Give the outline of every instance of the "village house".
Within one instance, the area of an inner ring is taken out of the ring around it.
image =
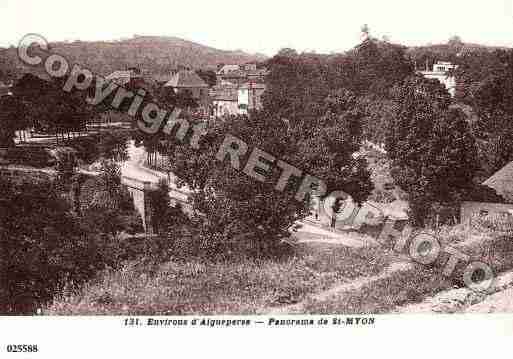
[[[453,71],[457,69],[457,66],[449,62],[443,62],[439,61],[433,65],[432,71],[427,70],[418,72],[426,78],[431,79],[435,79],[442,83],[445,87],[452,97],[454,97],[456,93],[456,79]]]
[[[461,223],[469,223],[475,216],[497,216],[513,218],[513,162],[511,162],[497,172],[482,184],[493,189],[498,195],[504,199],[504,203],[479,202],[471,201],[463,202],[461,209]]]
[[[234,115],[239,113],[238,102],[238,86],[231,84],[223,84],[215,86],[211,89],[212,107],[212,115],[215,117],[220,117],[225,116]]]
[[[209,86],[197,73],[191,70],[180,70],[172,73],[171,78],[164,86],[164,88],[171,88],[176,94],[185,93],[189,93],[192,98],[196,101],[201,108],[206,109],[209,107]]]
[[[216,74],[218,83],[229,82],[240,86],[248,82],[264,82],[268,72],[267,69],[262,68],[258,69],[256,64],[250,63],[251,64],[237,65],[224,65],[218,70]]]
[[[266,88],[264,83],[247,82],[240,85],[224,82],[211,89],[211,96],[213,100],[213,117],[219,117],[229,115],[247,114],[250,110],[257,110],[262,108],[262,96]]]
[[[262,96],[265,91],[266,86],[262,83],[258,83],[248,82],[239,87],[238,92],[238,104],[240,112],[244,114],[252,110],[257,110],[262,108]]]

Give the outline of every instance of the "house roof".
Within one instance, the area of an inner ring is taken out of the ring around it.
[[[187,70],[181,70],[173,75],[169,81],[163,87],[184,88],[206,88],[209,86],[201,79],[202,78],[193,71]]]
[[[497,172],[483,183],[485,185],[493,189],[501,196],[507,201],[513,203],[513,162],[511,162]]]
[[[222,74],[226,73],[240,70],[240,66],[238,65],[225,65],[216,73],[221,74]]]

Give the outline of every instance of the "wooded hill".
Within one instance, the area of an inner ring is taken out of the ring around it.
[[[151,74],[167,74],[171,70],[181,66],[197,69],[215,69],[218,64],[239,64],[262,61],[266,59],[265,55],[259,54],[249,54],[242,51],[229,51],[217,49],[175,37],[143,36],[134,36],[133,38],[119,41],[99,42],[90,42],[80,41],[51,43],[52,51],[63,55],[71,62],[79,63],[102,75],[106,75],[118,70],[123,70],[129,67],[138,67]],[[11,80],[24,71],[17,57],[16,49],[12,47],[8,49],[0,49],[0,78]]]

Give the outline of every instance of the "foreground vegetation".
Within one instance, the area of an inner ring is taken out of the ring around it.
[[[116,314],[160,315],[211,314],[254,314],[266,309],[302,301],[310,294],[329,289],[337,283],[345,283],[359,277],[378,274],[393,261],[398,260],[395,256],[377,248],[370,248],[353,249],[338,245],[318,244],[299,244],[291,254],[277,261],[271,260],[241,259],[237,261],[219,262],[200,260],[185,260],[175,259],[159,265],[145,261],[129,262],[120,270],[109,270],[104,272],[78,292],[62,296],[43,312],[50,314],[67,315]]]
[[[465,286],[462,279],[464,266],[458,265],[450,277],[442,276],[442,269],[448,258],[443,256],[431,266],[426,266],[419,264],[415,264],[391,275],[368,283],[357,290],[341,291],[327,298],[320,300],[309,297],[301,308],[301,312],[314,314],[353,313],[363,314],[367,313],[378,314],[389,313],[399,307],[407,304],[418,303],[440,292]],[[460,236],[451,238],[442,238],[442,242],[448,243],[457,243],[459,249],[473,260],[478,260],[488,264],[496,274],[513,269],[513,235],[500,232],[488,231],[488,234],[479,230],[478,239],[465,244],[465,239]]]
[[[119,270],[106,270],[79,291],[62,295],[43,311],[49,315],[92,314],[184,315],[203,314],[258,314],[284,309],[284,313],[341,314],[366,314],[389,313],[406,304],[417,303],[442,291],[464,286],[462,279],[463,266],[457,266],[452,277],[444,277],[441,272],[447,258],[442,257],[430,267],[406,261],[407,257],[380,247],[368,247],[357,249],[332,244],[314,243],[304,244],[296,246],[294,252],[278,261],[270,260],[241,259],[237,261],[219,262],[175,259],[159,265],[144,260],[128,262]],[[455,245],[472,258],[489,264],[496,274],[513,269],[513,244],[511,235],[492,231],[485,234],[479,230],[473,233],[480,237],[469,242],[459,228],[443,234],[442,243]],[[361,281],[362,285],[344,289],[344,285]],[[400,269],[391,270],[392,266]]]

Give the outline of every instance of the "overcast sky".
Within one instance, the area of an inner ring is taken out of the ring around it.
[[[337,52],[351,48],[359,42],[361,25],[368,24],[372,35],[378,37],[385,35],[392,41],[409,45],[446,42],[451,35],[459,35],[464,41],[503,46],[513,46],[513,0],[350,0],[316,0],[312,1],[290,0],[260,0],[254,1],[220,0],[146,0],[142,1],[114,0],[0,0],[0,46],[16,44],[23,35],[30,32],[39,33],[51,41],[64,40],[106,40],[130,37],[134,34],[176,36],[218,48],[231,50],[240,49],[250,52],[261,52],[271,56],[282,47],[291,47],[300,51]]]

